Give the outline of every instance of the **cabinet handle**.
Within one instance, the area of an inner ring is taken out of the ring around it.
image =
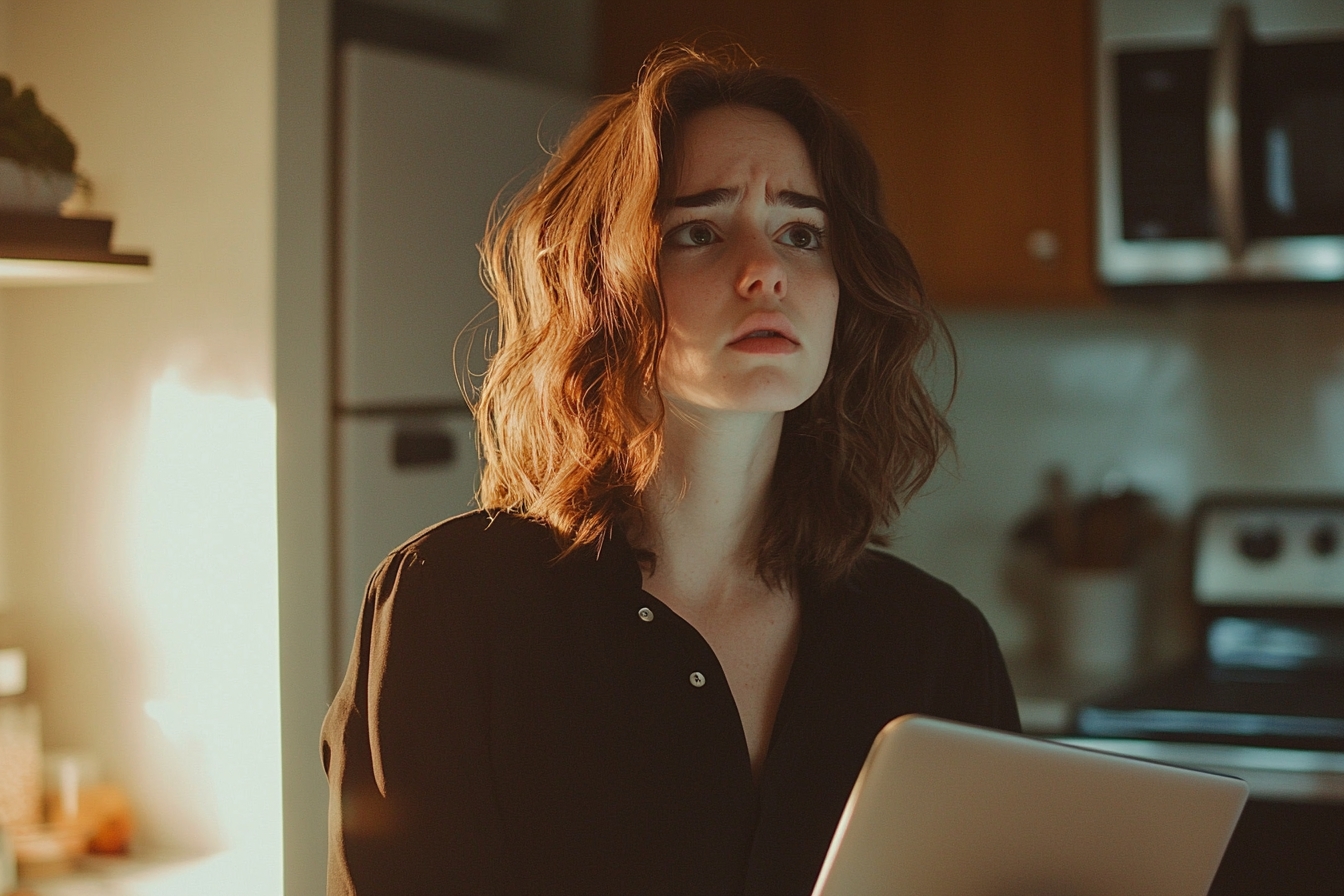
[[[1209,97],[1207,117],[1208,175],[1218,234],[1234,261],[1240,260],[1246,251],[1246,233],[1243,204],[1240,147],[1240,95],[1244,56],[1249,37],[1249,19],[1245,7],[1233,5],[1226,8],[1222,13],[1216,45],[1211,59]]]
[[[1037,261],[1043,264],[1050,264],[1057,260],[1060,254],[1061,246],[1060,239],[1054,231],[1047,229],[1036,229],[1029,233],[1026,242],[1028,253]]]
[[[448,464],[456,459],[456,442],[451,433],[437,428],[416,427],[397,428],[394,434],[392,445],[393,464],[396,469],[418,468]]]

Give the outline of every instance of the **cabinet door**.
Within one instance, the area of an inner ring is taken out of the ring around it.
[[[932,296],[942,307],[1028,307],[1095,302],[1092,272],[1090,128],[1090,28],[1087,4],[1062,0],[1020,0],[1010,3],[949,2],[888,2],[872,4],[871,23],[857,38],[864,41],[858,55],[867,71],[858,79],[865,132],[887,178],[891,217],[920,265]]]
[[[627,88],[644,54],[664,40],[695,38],[712,45],[735,39],[770,62],[809,75],[852,113],[882,170],[890,221],[909,246],[935,302],[944,309],[1054,307],[1093,304],[1099,300],[1092,273],[1090,120],[1091,94],[1091,8],[1085,0],[1020,0],[1011,4],[955,0],[854,0],[838,7],[739,0],[669,4],[639,14],[613,0],[602,7],[600,70],[605,91]]]

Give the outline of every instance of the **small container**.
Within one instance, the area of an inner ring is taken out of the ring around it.
[[[79,816],[81,809],[81,793],[91,786],[102,782],[101,764],[95,754],[85,751],[74,751],[65,750],[46,753],[44,758],[45,784],[48,805],[47,814],[49,820],[72,819]]]
[[[135,818],[126,793],[116,785],[102,780],[101,765],[96,755],[83,751],[60,751],[46,754],[46,807],[47,827],[69,833],[77,853],[120,855],[128,851],[135,826]]]
[[[22,165],[12,159],[0,157],[0,211],[58,216],[62,205],[73,193],[77,185],[77,174],[57,172]]]
[[[1140,628],[1140,582],[1134,571],[1127,569],[1086,570],[1070,569],[1060,571],[1056,583],[1057,605],[1060,623],[1059,645],[1061,657],[1069,671],[1080,675],[1118,677],[1132,673],[1138,659]]]
[[[10,827],[41,823],[43,815],[43,764],[40,713],[38,707],[19,698],[26,688],[26,658],[21,648],[0,649],[0,825]]]

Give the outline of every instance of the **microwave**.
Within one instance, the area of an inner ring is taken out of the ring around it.
[[[1206,0],[1100,0],[1097,5],[1097,260],[1099,279],[1108,286],[1292,282],[1344,283],[1344,3],[1339,0],[1269,0],[1228,5]]]

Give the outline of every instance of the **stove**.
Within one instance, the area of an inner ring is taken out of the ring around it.
[[[1205,500],[1192,516],[1190,588],[1203,633],[1201,654],[1184,668],[1079,709],[1076,729],[1084,736],[1139,738],[1344,752],[1344,498],[1230,496]]]
[[[1251,797],[1210,893],[1222,896],[1312,896],[1344,893],[1344,718],[1344,497],[1228,495],[1205,499],[1191,518],[1189,591],[1200,620],[1202,643],[1198,656],[1184,666],[1079,707],[1073,737],[1059,739],[1080,746],[1237,775],[1251,785]]]

